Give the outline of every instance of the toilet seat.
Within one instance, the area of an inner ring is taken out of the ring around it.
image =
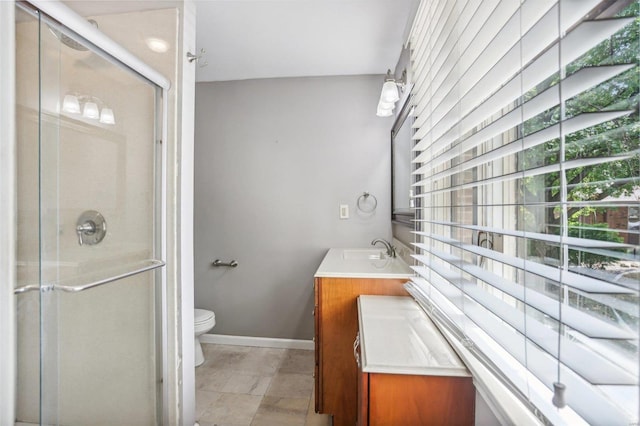
[[[214,312],[202,309],[194,309],[194,324],[198,325],[204,323],[209,322],[213,319],[215,319],[215,314]]]

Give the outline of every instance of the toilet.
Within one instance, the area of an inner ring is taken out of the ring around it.
[[[216,325],[215,317],[215,313],[212,311],[201,309],[194,309],[195,347],[195,367],[199,366],[204,363],[204,357],[203,352],[199,338],[199,336],[211,330]]]

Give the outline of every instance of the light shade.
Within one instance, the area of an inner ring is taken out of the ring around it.
[[[399,101],[399,92],[395,81],[385,81],[382,90],[380,100],[382,102],[389,103],[393,103]]]
[[[105,108],[102,108],[99,121],[102,123],[107,124],[115,124],[115,119],[113,111],[111,108]]]
[[[377,109],[376,115],[380,117],[388,117],[392,115],[393,113],[393,104],[391,104],[392,106],[391,108],[387,108],[385,104],[383,102],[379,102]]]
[[[64,112],[76,114],[80,113],[80,107],[78,99],[75,95],[65,95],[65,96],[63,100],[63,105],[62,109]]]
[[[393,110],[395,107],[395,103],[391,102],[385,102],[381,100],[380,99],[378,106],[379,109],[389,110]]]
[[[86,102],[84,106],[83,113],[83,117],[93,119],[98,119],[100,115],[98,107],[96,103],[94,102]]]

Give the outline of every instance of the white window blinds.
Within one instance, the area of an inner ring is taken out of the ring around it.
[[[407,288],[434,318],[457,336],[542,419],[553,424],[631,424],[639,422],[639,362],[640,219],[639,22],[637,1],[555,0],[422,0],[411,34],[415,145],[416,276]]]

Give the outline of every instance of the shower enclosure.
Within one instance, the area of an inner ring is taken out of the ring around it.
[[[168,83],[123,52],[94,28],[98,23],[84,21],[58,4],[50,7],[43,2],[19,3],[15,11],[16,43],[17,232],[16,253],[17,364],[16,419],[17,424],[112,425],[150,425],[162,423],[163,331],[163,167],[163,113]],[[74,26],[66,21],[71,16]]]

